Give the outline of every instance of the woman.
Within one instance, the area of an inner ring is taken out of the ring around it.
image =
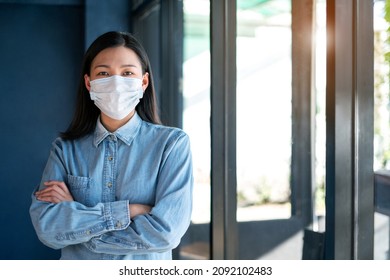
[[[171,252],[179,243],[189,225],[191,216],[193,183],[191,154],[188,136],[180,129],[162,126],[157,113],[152,74],[148,58],[143,48],[135,38],[128,33],[118,32],[109,32],[102,35],[93,42],[85,54],[75,113],[69,128],[54,141],[38,190],[33,193],[30,213],[33,224],[39,239],[50,248],[61,249],[61,259],[172,259]]]

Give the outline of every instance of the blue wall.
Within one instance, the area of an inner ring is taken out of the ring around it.
[[[0,206],[0,217],[2,229],[0,233],[0,259],[37,259],[58,258],[58,252],[44,247],[38,240],[33,230],[28,211],[31,200],[30,196],[33,189],[38,183],[49,152],[51,142],[59,132],[66,128],[73,112],[74,100],[83,52],[83,12],[80,7],[68,6],[32,5],[0,4],[0,11],[0,59],[1,63],[0,72],[0,146],[2,150],[0,185],[2,189],[2,202]]]
[[[110,1],[115,4],[108,7],[107,1],[46,0],[0,1],[0,62],[0,143],[2,157],[0,161],[0,182],[2,202],[0,204],[0,259],[59,259],[59,252],[46,247],[38,240],[32,226],[29,214],[32,189],[38,184],[49,153],[50,145],[59,132],[66,129],[72,117],[76,92],[81,69],[81,61],[85,49],[96,36],[108,30],[120,29],[124,30],[129,27],[130,17],[129,0]]]

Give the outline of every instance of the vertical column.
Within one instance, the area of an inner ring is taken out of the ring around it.
[[[372,21],[373,5],[372,1],[345,1],[327,0],[327,9],[328,48],[327,57],[327,129],[326,202],[326,259],[371,259],[373,255],[373,214],[374,210],[373,189],[373,25]]]
[[[355,163],[356,167],[355,178],[355,226],[354,259],[373,259],[374,235],[374,183],[373,164],[374,106],[374,60],[373,56],[374,52],[373,27],[373,5],[374,1],[357,0],[354,8],[355,44],[356,77],[355,102]]]
[[[236,198],[236,0],[222,0],[220,1],[210,1],[211,21],[211,131],[211,196],[212,200],[211,211],[211,255],[212,259],[237,259],[237,245]]]
[[[178,127],[182,127],[183,102],[182,89],[182,76],[183,54],[183,1],[161,1],[161,15],[160,19],[161,45],[160,55],[161,63],[161,102],[162,122],[168,125]]]
[[[293,0],[292,3],[292,151],[291,174],[291,191],[292,215],[295,215],[303,219],[304,226],[309,225],[313,219],[313,184],[314,158],[314,134],[315,112],[315,99],[314,92],[312,88],[313,66],[313,41],[314,19],[314,0]]]

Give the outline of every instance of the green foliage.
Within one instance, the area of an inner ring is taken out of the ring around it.
[[[387,23],[390,23],[390,0],[386,0],[385,5],[385,15],[384,17]],[[389,45],[390,43],[390,25],[387,29],[387,39],[386,41]],[[385,60],[388,62],[390,62],[390,52],[386,52],[385,55]]]

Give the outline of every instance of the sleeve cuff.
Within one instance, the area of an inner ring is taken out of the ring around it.
[[[125,200],[126,201],[120,201],[104,203],[104,207],[103,209],[104,213],[104,218],[106,222],[108,232],[109,231],[118,230],[122,230],[127,228],[130,224],[130,219],[129,206],[129,201]]]

